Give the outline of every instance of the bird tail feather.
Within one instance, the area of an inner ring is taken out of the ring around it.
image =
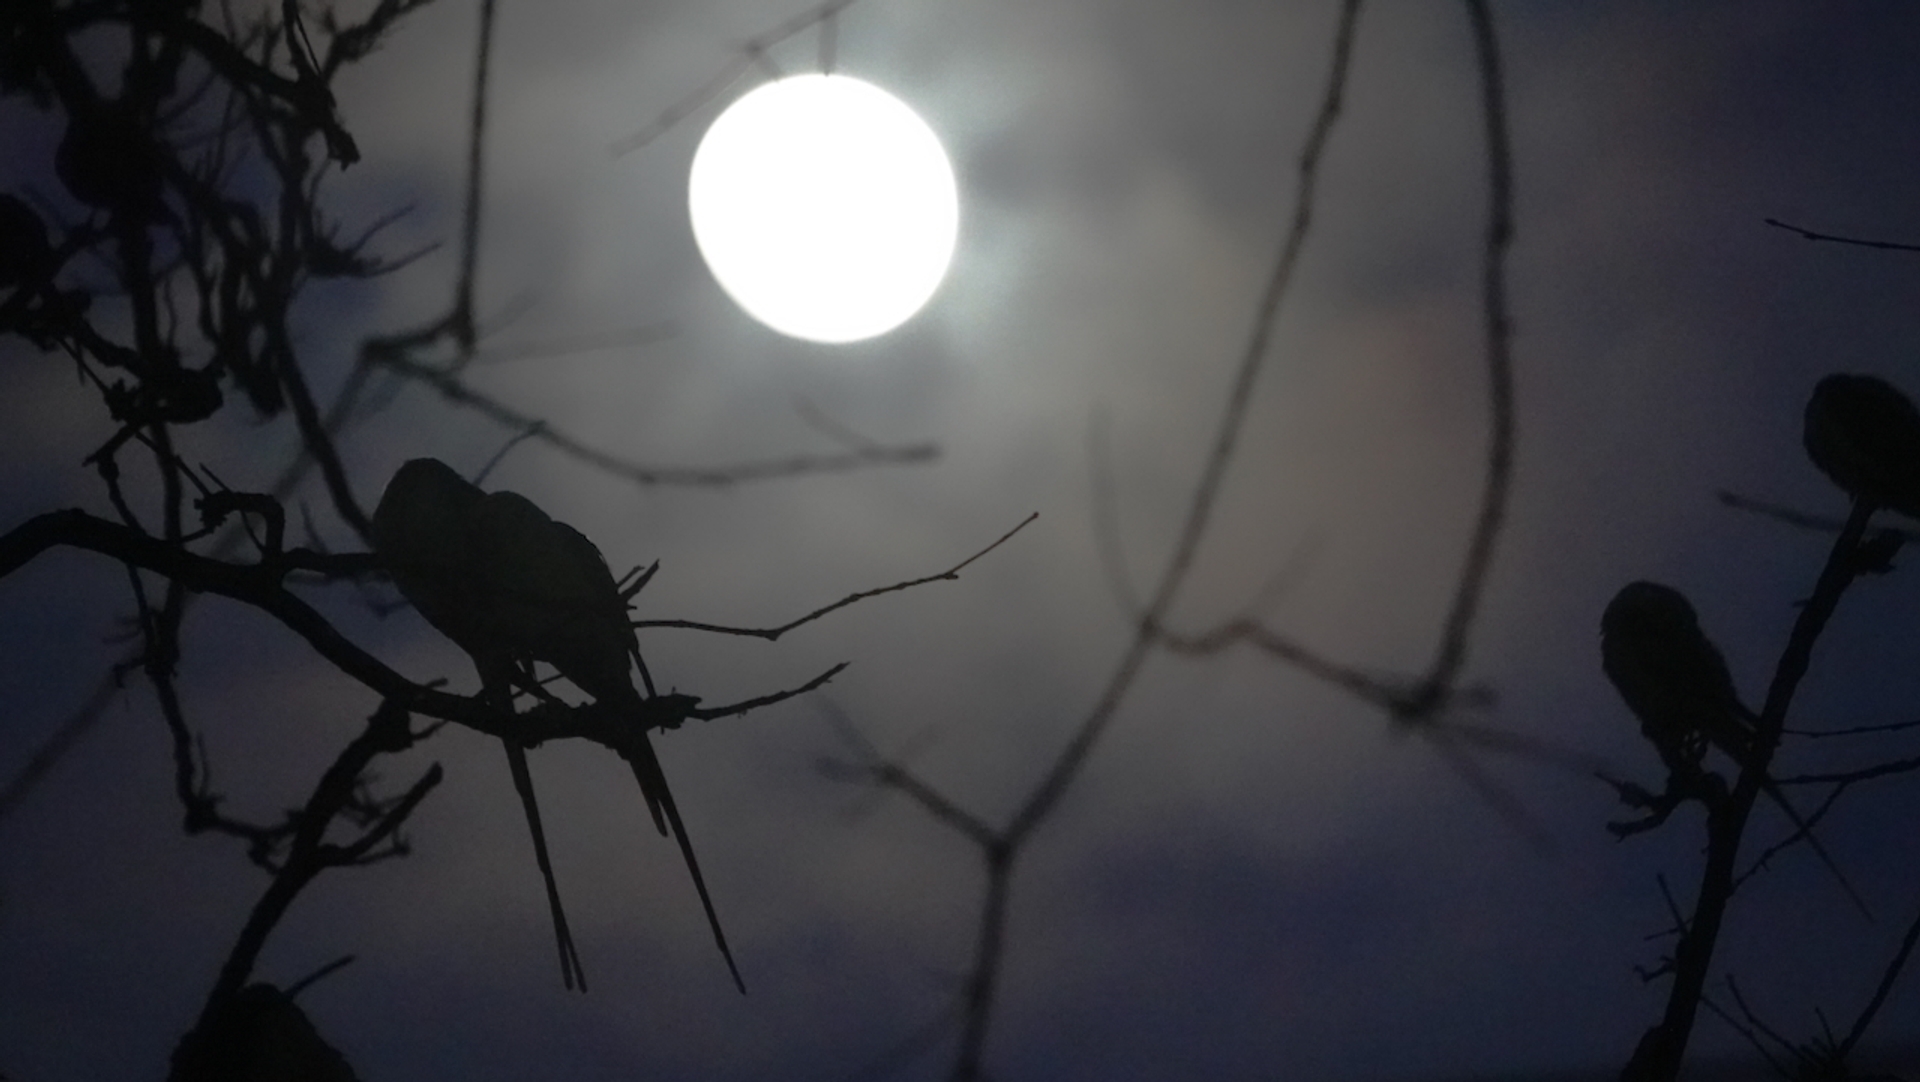
[[[525,749],[514,741],[503,739],[513,778],[532,835],[537,863],[543,878],[556,938],[564,985],[570,990],[576,987],[583,993],[587,990],[586,978],[569,929],[552,868],[532,782]]]
[[[643,729],[636,728],[628,751],[624,753],[647,800],[656,822],[666,835],[668,824],[678,844],[717,944],[725,960],[737,989],[745,995],[746,989],[727,941],[698,864],[691,841],[666,781],[663,769]]]

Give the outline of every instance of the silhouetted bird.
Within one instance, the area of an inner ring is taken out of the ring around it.
[[[496,593],[476,560],[475,531],[485,494],[445,464],[433,459],[415,459],[404,464],[389,482],[372,519],[374,546],[403,596],[434,626],[470,655],[480,673],[484,694],[504,708],[510,705],[519,665],[512,642],[500,634]],[[503,739],[512,777],[532,835],[537,863],[547,892],[565,987],[586,990],[586,981],[570,933],[550,861],[524,746],[511,739]]]
[[[1694,788],[1703,777],[1703,757],[1711,744],[1745,770],[1751,761],[1756,737],[1753,713],[1741,702],[1722,654],[1700,628],[1694,607],[1679,591],[1663,584],[1643,580],[1630,583],[1619,590],[1603,612],[1601,624],[1602,668],[1640,723],[1643,734],[1653,744],[1669,770],[1671,787]],[[1870,911],[1802,817],[1769,776],[1761,778],[1761,789],[1784,813],[1863,913]]]
[[[1642,731],[1673,773],[1683,775],[1699,770],[1709,742],[1742,761],[1752,740],[1745,707],[1740,703],[1724,658],[1699,627],[1694,609],[1680,592],[1658,583],[1637,580],[1619,590],[1602,616],[1602,660],[1605,673],[1641,723]]]
[[[516,656],[548,663],[598,702],[613,705],[630,719],[619,752],[629,763],[659,830],[676,838],[716,940],[739,990],[745,989],[698,866],[692,845],[646,731],[647,723],[642,701],[629,676],[631,662],[638,659],[638,647],[620,589],[598,547],[575,529],[552,519],[528,499],[508,491],[488,494],[475,518],[476,561],[492,592],[491,616],[498,639],[510,643]]]
[[[1835,374],[1820,379],[1808,401],[1804,415],[1803,444],[1812,462],[1838,486],[1851,495],[1920,519],[1920,412],[1906,395],[1884,380],[1869,375]]]
[[[576,529],[553,520],[528,499],[512,492],[484,493],[437,460],[423,459],[407,462],[391,481],[375,515],[376,546],[392,567],[397,585],[426,618],[472,655],[486,685],[508,695],[532,662],[546,662],[598,702],[608,704],[630,720],[618,752],[629,762],[658,830],[676,838],[716,940],[738,988],[745,990],[709,895],[689,837],[646,732],[647,714],[629,672],[639,652],[624,598],[599,549]],[[548,888],[566,976],[571,945],[553,883],[521,748],[508,744]]]
[[[283,992],[271,984],[257,983],[245,987],[220,1011],[184,1038],[173,1055],[170,1082],[357,1082],[356,1076],[343,1056],[323,1039],[302,1010]]]

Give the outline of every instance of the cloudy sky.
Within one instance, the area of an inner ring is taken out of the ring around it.
[[[410,859],[323,878],[268,946],[259,977],[285,984],[348,952],[360,959],[301,998],[364,1079],[850,1078],[948,1009],[970,956],[983,879],[977,853],[911,803],[823,777],[818,761],[853,756],[835,712],[986,822],[1004,822],[1085,715],[1128,640],[1127,613],[1101,560],[1095,496],[1106,477],[1121,560],[1138,592],[1164,563],[1292,203],[1294,161],[1326,76],[1334,3],[860,0],[838,18],[838,68],[898,93],[940,133],[957,168],[963,215],[955,265],[928,309],[891,335],[848,347],[786,341],[737,310],[700,263],[685,212],[687,164],[724,96],[632,155],[608,154],[805,4],[501,0],[480,308],[515,315],[488,340],[498,351],[650,327],[643,345],[474,367],[472,384],[599,449],[646,464],[699,467],[834,450],[801,404],[880,442],[937,442],[938,461],[717,489],[636,486],[525,443],[492,476],[592,536],[617,569],[660,559],[644,616],[774,625],[854,591],[943,571],[1037,510],[1040,520],[959,578],[864,602],[771,643],[652,631],[641,641],[658,679],[716,703],[747,698],[853,663],[817,697],[655,738],[752,994],[733,992],[673,846],[654,834],[625,768],[598,746],[543,746],[532,763],[591,994],[564,992],[521,815],[494,740],[451,728],[386,769],[394,786],[437,761],[449,777],[412,822]],[[1514,499],[1468,670],[1499,696],[1481,720],[1598,755],[1652,784],[1657,763],[1598,669],[1597,615],[1621,583],[1651,577],[1683,587],[1756,701],[1828,541],[1715,503],[1721,488],[1827,515],[1845,506],[1799,452],[1800,404],[1824,372],[1871,371],[1920,392],[1920,257],[1809,243],[1762,221],[1920,242],[1920,7],[1861,3],[1541,3],[1499,3],[1518,187],[1512,273],[1520,436]],[[1421,741],[1397,738],[1379,712],[1249,652],[1202,660],[1155,657],[1073,790],[1022,857],[987,1064],[994,1078],[1422,1079],[1618,1069],[1665,997],[1634,974],[1662,951],[1660,874],[1691,897],[1698,817],[1616,844],[1605,786],[1534,762],[1486,761],[1555,843],[1533,847]],[[1264,596],[1268,621],[1356,667],[1411,675],[1426,665],[1463,550],[1488,436],[1478,293],[1486,166],[1464,8],[1405,0],[1368,5],[1309,243],[1213,527],[1175,622],[1198,630]],[[265,882],[234,843],[180,834],[164,727],[134,682],[94,730],[0,825],[0,1073],[23,1082],[154,1078]],[[1829,820],[1823,838],[1881,915],[1868,925],[1802,850],[1787,855],[1738,898],[1720,957],[1770,1024],[1803,1038],[1858,1011],[1920,901],[1915,799],[1896,782],[1864,789]],[[299,801],[375,700],[266,618],[214,600],[191,613],[183,687],[232,808],[265,818]],[[365,158],[330,189],[347,222],[417,206],[385,241],[395,253],[454,234],[477,4],[440,0],[338,87]],[[115,659],[125,577],[102,557],[54,552],[0,583],[0,775],[13,776]],[[68,368],[1,346],[0,499],[7,525],[60,506],[104,506],[78,459],[112,430]],[[1852,594],[1818,654],[1797,720],[1832,727],[1910,719],[1920,685],[1911,569]],[[316,382],[337,388],[360,337],[432,318],[451,291],[451,245],[378,287],[316,294],[300,325]],[[346,459],[369,502],[398,462],[428,454],[475,472],[507,433],[416,388],[348,437]],[[474,687],[467,659],[409,612],[379,620],[346,588],[324,601],[345,628],[403,673]],[[209,435],[203,454],[235,487],[270,484],[292,444],[278,427]],[[1883,1042],[1920,1046],[1920,976],[1910,974],[1883,1014]],[[1913,753],[1913,741],[1787,749],[1801,767]],[[51,145],[43,121],[7,116],[11,184]],[[1704,1055],[1740,1052],[1739,1036],[1709,1018],[1694,1043]],[[817,63],[812,31],[772,50],[788,73]],[[939,1076],[950,1041],[900,1075]]]

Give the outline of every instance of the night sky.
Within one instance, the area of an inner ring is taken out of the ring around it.
[[[653,629],[640,642],[660,682],[719,704],[798,684],[840,660],[853,665],[813,697],[655,737],[751,994],[734,993],[674,846],[655,834],[626,766],[597,745],[549,744],[531,753],[550,843],[592,992],[561,989],[544,898],[498,741],[454,726],[382,769],[394,788],[438,761],[448,778],[410,823],[411,858],[322,877],[275,934],[257,976],[284,985],[349,952],[359,959],[300,998],[363,1079],[851,1078],[949,1009],[972,952],[983,878],[977,850],[905,798],[826,777],[819,760],[857,758],[836,716],[990,825],[1004,823],[1087,713],[1131,634],[1100,549],[1102,485],[1131,591],[1147,591],[1167,558],[1294,201],[1295,162],[1326,78],[1335,3],[860,0],[837,17],[836,68],[899,94],[947,143],[963,200],[957,258],[929,308],[890,335],[844,347],[784,340],[738,311],[699,261],[686,214],[686,171],[702,129],[760,70],[636,153],[609,153],[806,5],[756,0],[501,2],[494,58],[475,388],[613,455],[658,466],[715,466],[836,450],[809,412],[885,444],[938,443],[938,460],[718,488],[632,484],[526,442],[485,483],[527,494],[596,541],[617,571],[659,559],[640,616],[773,626],[855,591],[942,572],[1038,511],[1039,521],[952,580],[862,602],[771,642]],[[1598,615],[1619,585],[1650,577],[1684,589],[1756,703],[1831,539],[1719,503],[1719,490],[1837,518],[1847,503],[1800,451],[1800,408],[1821,374],[1869,371],[1920,395],[1920,255],[1810,242],[1764,222],[1920,243],[1920,5],[1857,2],[1577,3],[1498,3],[1517,187],[1510,276],[1520,437],[1513,499],[1465,674],[1498,701],[1469,718],[1601,758],[1651,785],[1659,763],[1599,669]],[[1661,957],[1662,873],[1686,901],[1698,876],[1699,814],[1620,843],[1603,828],[1620,810],[1605,784],[1539,761],[1475,757],[1553,841],[1544,850],[1379,709],[1244,648],[1201,660],[1156,654],[1072,790],[1021,857],[986,1068],[995,1079],[1433,1079],[1617,1071],[1666,998],[1634,973]],[[1367,5],[1309,239],[1209,535],[1172,623],[1197,632],[1245,609],[1350,666],[1409,677],[1427,665],[1464,551],[1487,448],[1487,398],[1479,290],[1487,202],[1484,127],[1464,6],[1408,0]],[[0,827],[0,1074],[15,1082],[157,1078],[265,881],[234,841],[182,834],[165,730],[138,677]],[[1867,924],[1803,847],[1786,853],[1737,897],[1718,957],[1768,1023],[1800,1039],[1854,1017],[1920,904],[1919,798],[1899,779],[1859,787],[1823,824],[1821,836],[1880,915]],[[267,818],[297,803],[377,701],[267,616],[212,598],[188,616],[181,687],[231,809]],[[330,183],[330,207],[350,225],[415,206],[379,243],[395,254],[456,236],[477,4],[439,0],[336,88],[365,160]],[[120,656],[127,578],[107,557],[56,550],[0,581],[0,780],[11,779]],[[108,508],[81,460],[114,426],[71,368],[11,337],[0,346],[0,529],[56,507]],[[1791,722],[1830,729],[1920,717],[1920,571],[1908,565],[1847,595]],[[386,280],[313,290],[297,319],[303,358],[325,398],[346,378],[359,340],[437,316],[453,287],[450,242]],[[346,462],[369,505],[400,461],[431,454],[472,475],[512,434],[416,385],[342,438]],[[381,586],[305,591],[350,635],[407,676],[477,690],[471,663]],[[267,488],[295,448],[291,428],[234,412],[188,448],[236,488]],[[0,101],[0,187],[65,199],[45,169],[59,125],[15,98]],[[1796,772],[1920,754],[1920,735],[1789,745]],[[1907,973],[1872,1042],[1920,1062],[1920,974]],[[618,348],[513,361],[517,350],[640,329]],[[1742,1038],[1708,1016],[1693,1041],[1701,1057],[1745,1054]],[[788,73],[818,64],[812,30],[771,50]],[[332,544],[356,547],[314,485],[300,494]],[[942,1077],[950,1036],[897,1077]],[[1750,846],[1789,829],[1764,811]]]

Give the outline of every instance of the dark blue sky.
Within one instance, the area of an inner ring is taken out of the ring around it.
[[[854,590],[944,570],[1038,509],[1037,524],[955,581],[866,602],[772,644],[649,632],[642,645],[662,682],[719,702],[762,693],[852,660],[826,694],[875,741],[991,823],[1013,809],[1084,714],[1128,635],[1095,547],[1092,427],[1103,416],[1122,547],[1138,583],[1164,560],[1292,200],[1293,163],[1325,71],[1332,3],[861,0],[839,18],[838,64],[915,105],[946,141],[961,181],[962,238],[951,276],[925,313],[889,336],[848,348],[781,341],[734,309],[700,264],[685,216],[685,167],[716,104],[632,156],[605,151],[732,60],[734,45],[803,9],[764,1],[501,3],[481,308],[529,307],[500,345],[668,322],[670,336],[637,349],[474,368],[475,385],[623,457],[685,466],[821,450],[796,399],[877,440],[938,440],[939,463],[715,490],[634,487],[526,445],[494,477],[592,536],[617,568],[660,558],[645,616],[773,625]],[[1598,669],[1598,613],[1621,583],[1656,577],[1688,592],[1750,701],[1758,698],[1827,540],[1717,505],[1717,489],[1838,516],[1845,503],[1799,452],[1800,405],[1822,373],[1872,371],[1920,394],[1920,257],[1807,243],[1762,221],[1920,242],[1920,7],[1892,3],[1499,3],[1518,184],[1512,274],[1520,438],[1514,503],[1467,671],[1500,695],[1484,721],[1582,749],[1652,783],[1656,761]],[[1395,738],[1379,712],[1246,652],[1201,661],[1157,657],[1015,881],[1004,984],[987,1062],[995,1079],[1423,1079],[1617,1068],[1665,999],[1633,973],[1659,956],[1660,873],[1691,895],[1698,817],[1616,844],[1605,787],[1534,763],[1487,762],[1558,842],[1537,855],[1422,742]],[[541,747],[532,764],[592,994],[560,989],[541,890],[496,742],[452,728],[392,768],[394,782],[438,761],[449,778],[414,820],[410,860],[328,877],[298,904],[264,956],[261,978],[286,983],[346,952],[361,958],[301,1000],[366,1079],[845,1078],[942,1011],[969,957],[981,883],[976,855],[914,807],[821,778],[814,762],[850,753],[818,707],[801,702],[656,738],[752,994],[734,995],[673,847],[653,834],[629,774],[599,747]],[[1486,440],[1477,277],[1485,178],[1469,37],[1457,4],[1370,4],[1310,243],[1213,530],[1175,619],[1197,629],[1234,612],[1282,567],[1293,571],[1268,620],[1354,666],[1411,674],[1426,663],[1464,545]],[[0,1072],[20,1082],[153,1078],[265,881],[230,842],[181,836],[164,733],[145,688],[134,682],[97,728],[0,827]],[[1882,916],[1866,926],[1805,852],[1790,853],[1737,900],[1721,960],[1772,1024],[1802,1037],[1857,1010],[1920,900],[1911,787],[1888,782],[1843,804],[1822,835]],[[191,614],[183,687],[233,806],[263,816],[296,801],[375,701],[266,618],[211,600]],[[365,159],[331,189],[348,222],[419,202],[389,242],[395,252],[453,231],[474,4],[442,0],[338,88]],[[101,678],[126,586],[106,559],[55,552],[0,582],[0,774],[9,777]],[[0,344],[0,503],[6,526],[53,507],[105,505],[78,460],[112,429],[68,368]],[[1906,567],[1851,594],[1820,650],[1795,723],[1830,727],[1911,719],[1920,696],[1920,584]],[[304,352],[324,391],[342,379],[359,336],[413,324],[445,304],[453,263],[443,252],[370,290],[328,290],[300,315]],[[403,459],[428,454],[477,470],[503,434],[417,389],[351,435],[346,460],[368,500]],[[407,675],[473,687],[468,661],[409,612],[379,622],[344,589],[320,597],[348,631]],[[292,445],[286,431],[238,423],[198,436],[193,449],[237,487],[267,483]],[[46,186],[47,125],[14,99],[0,104],[0,186]],[[1884,1012],[1881,1039],[1920,1046],[1920,976],[1910,975]],[[1804,767],[1914,752],[1914,740],[1787,752]],[[1709,1018],[1695,1041],[1705,1055],[1740,1051],[1739,1038]],[[813,64],[810,33],[773,51],[790,72]],[[937,1051],[904,1077],[937,1077]]]

